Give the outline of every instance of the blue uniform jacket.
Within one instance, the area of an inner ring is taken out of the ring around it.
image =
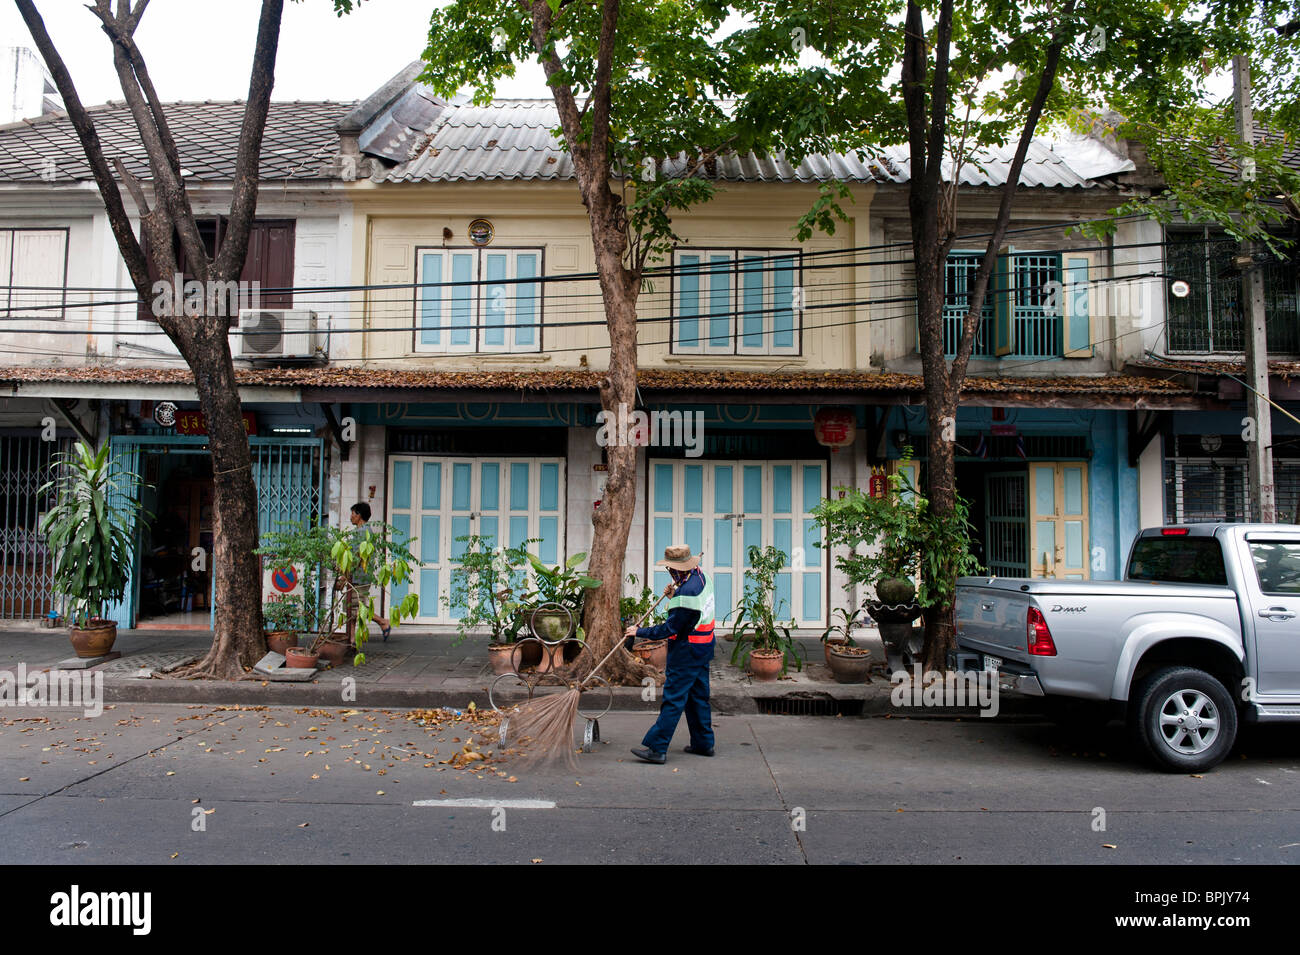
[[[636,638],[650,640],[666,639],[675,634],[684,642],[695,628],[701,616],[700,611],[680,607],[670,610],[664,623],[655,626],[638,628]],[[693,596],[702,593],[704,586],[704,578],[698,570],[691,574],[676,592],[677,596]]]

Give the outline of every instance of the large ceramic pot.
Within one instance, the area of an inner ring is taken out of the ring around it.
[[[640,659],[659,670],[665,670],[667,662],[667,640],[661,639],[659,640],[647,640],[634,644],[633,651]]]
[[[513,672],[512,657],[514,647],[510,644],[489,644],[488,651],[489,661],[491,672],[498,675]]]
[[[86,627],[71,627],[69,631],[70,639],[77,657],[87,659],[102,657],[110,652],[115,642],[117,627],[115,622],[98,618],[89,620]]]
[[[854,647],[843,646],[829,648],[830,665],[834,681],[843,684],[858,684],[868,681],[871,662],[871,655],[868,649]]]
[[[839,646],[845,646],[848,642],[843,638],[827,638],[823,643],[825,662],[828,667],[831,666],[831,652],[834,647]]]
[[[772,682],[778,679],[782,669],[784,653],[779,650],[755,650],[750,653],[749,668],[754,678],[762,682]]]
[[[315,669],[320,655],[317,652],[295,646],[286,647],[286,668],[302,668]]]
[[[898,605],[909,604],[914,600],[916,592],[915,587],[911,581],[903,578],[883,578],[876,585],[876,592],[881,602],[887,605]]]
[[[266,637],[268,648],[274,652],[285,655],[288,648],[298,646],[299,634],[295,631],[267,631]]]
[[[546,642],[557,642],[573,637],[576,627],[574,616],[562,607],[545,605],[530,615],[529,622],[533,635]]]

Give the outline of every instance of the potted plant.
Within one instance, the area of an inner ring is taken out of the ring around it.
[[[876,620],[886,647],[900,653],[910,645],[912,622],[928,607],[943,603],[956,583],[940,572],[945,566],[954,569],[957,576],[978,573],[980,566],[970,551],[969,503],[958,495],[953,513],[944,517],[931,510],[928,499],[913,486],[904,472],[891,475],[889,494],[875,498],[856,488],[838,488],[839,497],[821,501],[812,512],[826,531],[824,547],[843,546],[850,552],[836,557],[836,567],[846,575],[848,587],[875,585],[878,600],[866,602],[865,609]]]
[[[52,578],[53,591],[66,599],[71,641],[78,657],[91,658],[107,655],[116,638],[116,623],[103,617],[106,606],[123,600],[134,556],[136,519],[142,513],[138,500],[143,483],[138,476],[112,463],[107,443],[97,452],[81,441],[72,451],[56,455],[52,468],[55,476],[40,489],[41,495],[52,491],[55,501],[40,523],[49,552],[55,556]]]
[[[831,618],[831,622],[824,631],[821,637],[827,666],[831,665],[830,654],[833,649],[844,646],[855,647],[856,643],[851,635],[853,630],[862,627],[866,613],[860,608],[851,611],[843,608],[833,608]],[[837,616],[841,622],[835,623]]]
[[[583,552],[571,556],[562,564],[549,568],[536,556],[529,552],[527,556],[534,573],[533,589],[529,594],[523,609],[530,628],[536,636],[548,642],[557,642],[573,637],[580,620],[585,592],[601,587],[601,581],[581,573],[576,569],[587,559],[587,553]]]
[[[832,615],[832,623],[823,634],[822,638],[827,664],[835,681],[844,684],[862,683],[868,681],[871,662],[871,651],[867,648],[858,646],[852,635],[853,629],[861,624],[864,613],[860,608],[850,611],[836,607]],[[840,624],[833,621],[837,615],[840,619]]]
[[[266,533],[256,553],[304,568],[304,587],[301,605],[305,631],[313,635],[303,653],[285,654],[290,664],[313,653],[333,662],[341,662],[351,652],[354,665],[364,664],[369,625],[376,615],[375,596],[354,582],[354,576],[365,575],[381,589],[410,581],[413,566],[420,566],[408,547],[414,538],[398,543],[395,528],[374,522],[365,527],[346,530],[319,524],[284,523],[281,530]],[[391,627],[418,614],[419,594],[410,591],[388,611]],[[326,582],[332,578],[334,584],[327,589]]]
[[[650,611],[644,625],[655,625],[665,620],[666,614],[657,608],[651,613],[651,608],[657,603],[659,594],[648,586],[642,586],[638,596],[624,596],[620,598],[620,622],[625,626],[640,619]],[[657,669],[665,670],[667,662],[667,639],[658,640],[642,640],[633,645],[633,653],[645,662]],[[640,580],[635,573],[628,573],[626,580],[635,589]]]
[[[801,649],[790,634],[795,621],[778,622],[773,605],[776,576],[786,564],[787,554],[771,545],[761,549],[752,545],[748,552],[750,570],[742,597],[736,608],[732,634],[735,644],[731,658],[732,665],[747,666],[757,680],[768,682],[786,674],[791,663],[798,669],[802,669],[799,653]]]
[[[464,546],[459,565],[452,570],[450,590],[446,594],[449,607],[463,612],[457,623],[459,634],[453,645],[460,645],[474,630],[487,629],[490,635],[489,662],[493,673],[507,673],[514,669],[514,644],[526,623],[522,611],[524,606],[522,593],[528,561],[527,546],[539,541],[527,540],[514,547],[492,547],[493,540],[477,535],[467,535],[456,538]]]
[[[283,594],[271,594],[263,604],[263,619],[268,647],[271,651],[285,655],[288,647],[297,647],[302,614],[301,601],[295,596]]]

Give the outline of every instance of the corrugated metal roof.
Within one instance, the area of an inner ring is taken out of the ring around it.
[[[351,110],[352,103],[296,102],[271,102],[260,157],[261,180],[308,180],[328,177],[324,170],[337,154],[336,124]],[[0,126],[0,182],[43,182],[62,183],[90,181],[93,177],[69,118],[63,112]],[[189,181],[230,181],[233,177],[245,105],[242,101],[223,102],[178,102],[163,106]],[[132,174],[143,181],[151,178],[147,157],[129,108],[120,101],[87,108],[108,159],[120,158]]]
[[[499,100],[485,107],[470,104],[445,106],[427,130],[429,139],[412,158],[377,176],[381,181],[419,182],[489,180],[565,180],[574,178],[572,161],[551,133],[559,124],[555,104],[548,100]],[[875,156],[811,155],[795,168],[781,156],[727,155],[710,164],[706,174],[723,181],[766,182],[818,182],[830,179],[903,183],[909,181],[909,155],[906,146],[888,147]],[[1031,145],[1020,181],[1027,187],[1091,188],[1104,184],[1099,178],[1085,178],[1069,166],[1069,148],[1038,139]],[[999,186],[1005,181],[1015,147],[990,148],[962,168],[960,183],[972,186]],[[1132,162],[1116,157],[1111,174],[1132,170]],[[669,176],[685,168],[685,156],[666,163]],[[951,175],[951,163],[945,163],[945,176]]]

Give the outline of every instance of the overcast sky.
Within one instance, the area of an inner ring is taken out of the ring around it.
[[[335,17],[331,0],[305,0],[285,3],[273,96],[278,100],[360,100],[371,93],[426,49],[430,11],[446,0],[368,0],[346,18]],[[161,98],[168,100],[241,99],[247,95],[248,79],[260,5],[259,0],[151,0],[136,35]],[[85,103],[94,104],[122,98],[107,39],[82,0],[37,0],[37,5]],[[10,0],[0,0],[0,46],[33,46],[25,25]],[[498,88],[498,95],[515,97],[548,96],[539,68]]]

